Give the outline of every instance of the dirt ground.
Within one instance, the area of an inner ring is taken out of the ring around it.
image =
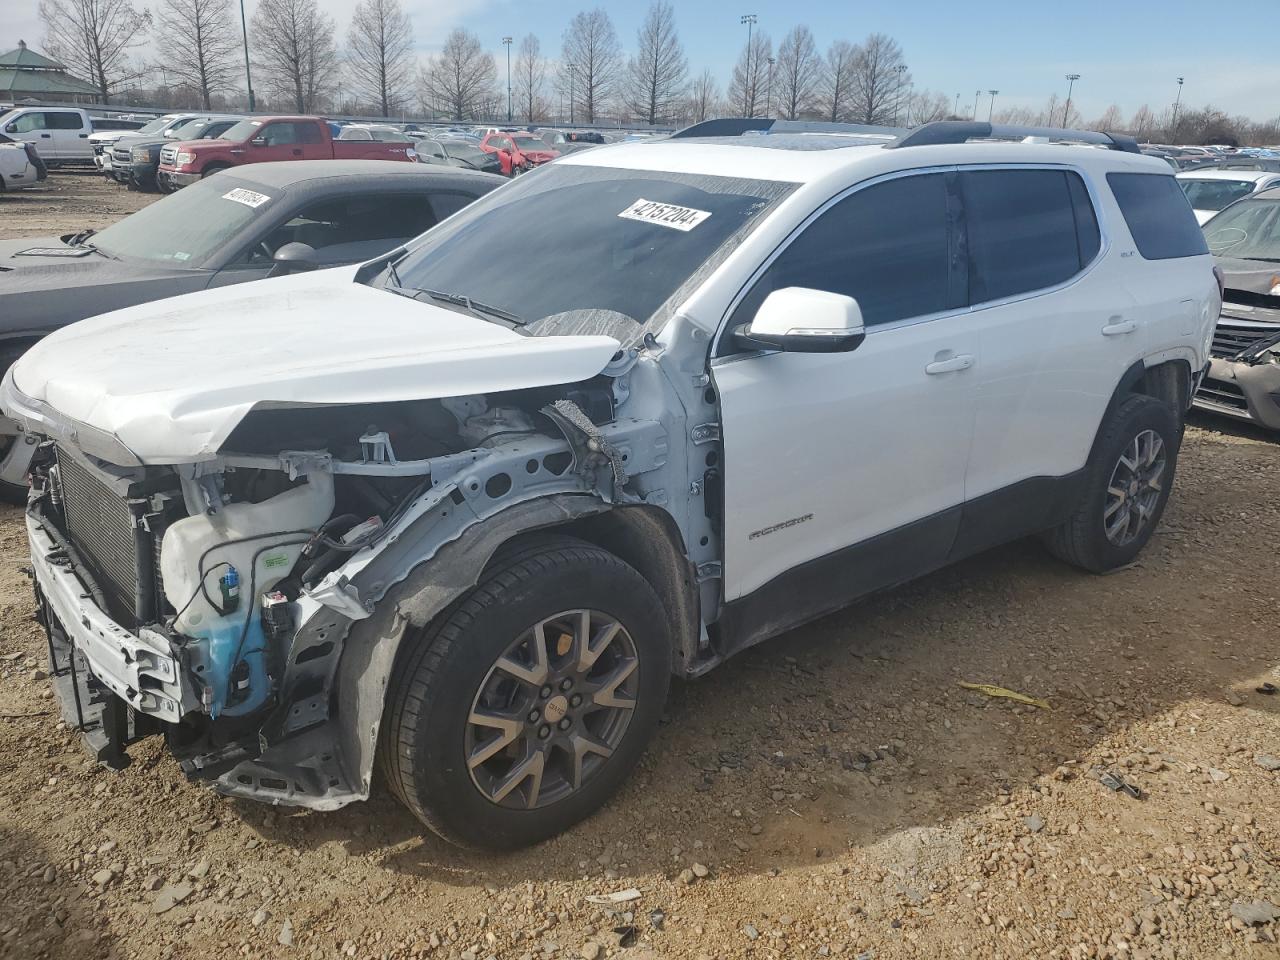
[[[1198,417],[1186,435],[1173,503],[1142,561],[1109,577],[1087,576],[1053,561],[1032,541],[1001,548],[758,647],[697,682],[674,684],[665,722],[641,767],[603,812],[563,837],[506,857],[463,852],[433,838],[380,788],[370,802],[324,815],[227,800],[186,781],[156,741],[135,746],[133,766],[118,774],[96,768],[54,714],[41,631],[33,621],[20,512],[0,511],[0,957],[26,958],[541,958],[932,958],[1277,958],[1280,857],[1280,697],[1257,689],[1280,680],[1280,559],[1273,538],[1280,529],[1280,447],[1270,436]],[[56,174],[49,194],[0,198],[0,236],[62,232],[98,224],[146,199],[100,183]],[[1048,701],[1044,710],[960,688],[960,680],[999,684]],[[1141,789],[1140,799],[1103,787],[1097,773],[1107,770]],[[603,907],[586,898],[635,889],[635,899]]]

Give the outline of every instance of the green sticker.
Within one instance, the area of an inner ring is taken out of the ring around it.
[[[288,555],[284,553],[266,554],[262,559],[263,565],[268,568],[273,568],[287,566],[289,562]]]

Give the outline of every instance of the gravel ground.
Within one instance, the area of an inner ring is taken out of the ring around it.
[[[1280,697],[1256,692],[1263,682],[1278,682],[1278,447],[1270,437],[1198,417],[1186,436],[1175,495],[1160,531],[1139,563],[1108,577],[1085,576],[1052,560],[1030,541],[998,549],[758,647],[697,682],[674,684],[665,723],[637,774],[603,812],[563,837],[513,856],[467,854],[434,839],[379,788],[371,802],[324,815],[230,801],[186,781],[155,741],[135,746],[133,766],[118,775],[95,767],[53,714],[41,632],[33,621],[20,513],[0,509],[0,957],[93,958],[311,957],[320,958],[778,958],[1275,958],[1280,899]],[[147,199],[97,182],[57,174],[48,194],[0,198],[0,235],[55,233],[97,224]],[[961,689],[959,680],[999,684],[1048,701],[1044,710]],[[1106,770],[1141,789],[1140,800],[1102,786],[1097,775]],[[610,907],[586,898],[635,890]]]

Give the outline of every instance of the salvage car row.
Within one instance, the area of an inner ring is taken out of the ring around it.
[[[1011,539],[1037,534],[1062,561],[1098,574],[1130,564],[1151,537],[1172,491],[1184,415],[1201,384],[1242,377],[1214,336],[1224,298],[1235,304],[1276,220],[1268,191],[1238,202],[1201,229],[1170,168],[1122,136],[944,121],[909,132],[735,120],[697,126],[663,141],[573,154],[510,182],[477,172],[364,159],[255,163],[193,177],[185,189],[110,227],[11,247],[0,286],[34,311],[19,326],[45,334],[4,375],[0,403],[13,424],[5,478],[30,480],[28,527],[36,589],[64,714],[104,762],[121,765],[130,742],[161,732],[186,771],[230,795],[329,810],[369,796],[376,764],[390,788],[431,830],[470,846],[518,847],[562,831],[598,808],[633,768],[660,718],[669,676],[698,676],[746,647],[855,600]],[[282,143],[265,136],[273,118],[233,137],[177,145],[206,160],[317,146],[336,156],[344,138],[306,125]],[[1268,341],[1247,348],[1278,370]]]
[[[368,123],[303,116],[264,117],[191,112],[167,114],[144,121],[129,117],[96,118],[79,107],[16,107],[0,114],[0,138],[31,149],[13,151],[0,165],[0,188],[15,189],[47,177],[47,167],[93,163],[106,177],[134,189],[171,191],[217,170],[246,163],[318,158],[414,160],[425,163],[516,176],[564,154],[608,142],[600,132],[479,127],[426,127],[413,123]]]

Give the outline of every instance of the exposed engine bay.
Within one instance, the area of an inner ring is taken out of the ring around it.
[[[612,505],[664,501],[657,475],[666,464],[666,431],[660,422],[617,417],[637,355],[628,351],[607,372],[582,383],[488,395],[342,406],[301,406],[256,408],[238,424],[211,462],[119,467],[52,440],[41,443],[33,465],[29,525],[37,574],[37,598],[66,720],[80,728],[100,761],[126,765],[128,744],[160,732],[188,775],[214,781],[223,792],[326,809],[366,796],[383,690],[405,624],[430,619],[475,573],[497,543],[516,532],[605,511]],[[358,644],[351,628],[364,620]],[[396,603],[378,603],[396,589]]]

